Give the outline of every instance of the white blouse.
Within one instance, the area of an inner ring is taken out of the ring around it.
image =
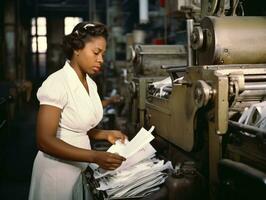
[[[98,124],[102,118],[103,112],[101,101],[97,92],[97,87],[94,81],[87,75],[86,78],[89,90],[89,95],[88,93],[82,84],[73,68],[66,62],[63,68],[52,74],[45,80],[37,92],[37,96],[41,105],[48,105],[55,106],[62,109],[59,125],[57,132],[57,137],[69,144],[84,149],[90,149],[90,141],[87,132]],[[72,200],[74,186],[78,179],[82,170],[86,169],[88,163],[65,160],[49,155],[43,152],[39,151],[35,159],[32,172],[32,176],[29,196],[29,200]]]
[[[101,101],[97,91],[97,87],[94,81],[87,75],[86,78],[89,90],[89,95],[85,88],[82,84],[73,68],[66,62],[63,68],[52,74],[44,81],[42,85],[39,89],[37,93],[37,97],[40,102],[40,105],[50,105],[55,106],[62,109],[57,135],[60,139],[63,131],[67,137],[72,135],[71,132],[79,134],[87,134],[87,131],[95,127],[99,123],[102,118],[103,114],[103,109]]]

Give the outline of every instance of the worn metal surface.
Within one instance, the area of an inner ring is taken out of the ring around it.
[[[187,55],[186,50],[184,45],[137,45],[131,49],[131,62],[133,63],[132,67],[134,68],[133,70],[136,75],[152,76],[156,76],[167,75],[167,74],[164,69],[163,71],[161,68],[162,65],[178,65],[183,66],[187,65],[186,56]]]
[[[212,134],[224,135],[227,131],[228,125],[229,109],[239,106],[237,102],[245,102],[244,98],[250,98],[249,93],[259,101],[264,97],[260,87],[257,91],[253,89],[258,85],[264,85],[264,83],[252,82],[248,78],[245,82],[245,78],[255,74],[264,76],[266,73],[265,69],[266,65],[264,64],[260,64],[256,65],[222,65],[204,66],[188,67],[186,77],[185,75],[183,82],[177,83],[173,85],[172,92],[168,99],[153,96],[149,96],[146,101],[146,105],[148,118],[151,125],[156,125],[156,132],[163,137],[172,143],[187,151],[192,151],[195,144],[195,130],[197,130],[196,122],[197,112],[200,108],[207,107],[209,108],[205,112],[213,112],[209,119],[213,124],[214,129],[209,133]],[[245,94],[241,96],[242,92]]]
[[[197,46],[198,58],[199,65],[214,64],[247,64],[266,63],[266,17],[239,17],[233,16],[219,17],[215,17],[206,17],[201,20],[200,24],[203,34],[203,40],[198,36],[194,34],[193,42],[194,44],[203,43],[201,47]],[[200,30],[195,30],[195,33],[200,33]]]

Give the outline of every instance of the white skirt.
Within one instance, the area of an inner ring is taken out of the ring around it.
[[[76,182],[82,170],[85,170],[88,165],[87,163],[68,161],[54,157],[40,151],[39,151],[35,159],[32,172],[31,183],[29,195],[29,200],[72,200],[73,189]],[[64,130],[57,134],[57,137],[70,144],[74,146],[86,149],[90,149],[90,142],[87,133],[78,133],[70,131]]]

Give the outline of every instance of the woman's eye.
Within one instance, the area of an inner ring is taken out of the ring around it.
[[[98,52],[94,52],[95,55],[98,55],[100,53]]]

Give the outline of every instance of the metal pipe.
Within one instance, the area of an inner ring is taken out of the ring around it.
[[[258,135],[262,135],[266,136],[266,131],[262,129],[252,126],[244,124],[230,120],[229,119],[228,124],[229,126],[233,128],[237,128],[237,129],[242,131],[247,132],[249,133],[257,136]]]
[[[188,51],[187,64],[188,66],[192,66],[194,64],[193,61],[193,52],[191,44],[191,40],[190,39],[192,34],[193,28],[193,21],[192,19],[188,19],[186,20],[187,32],[187,53]]]
[[[247,90],[266,90],[266,82],[259,82],[257,83],[255,82],[251,83],[245,83],[244,89]]]
[[[251,97],[257,97],[261,99],[263,96],[266,96],[266,91],[265,89],[263,90],[244,90],[240,95],[240,97],[244,98]]]
[[[182,65],[161,65],[161,69],[165,69],[168,70],[169,69],[170,70],[171,69],[179,71],[179,70],[183,72],[184,71],[188,68],[187,67]]]
[[[154,52],[149,51],[151,52],[147,51],[148,52],[139,52],[140,55],[172,55],[178,53],[173,51],[174,52],[167,51],[169,52],[165,52],[161,51],[163,52],[156,51],[158,52],[154,51]],[[186,53],[181,53],[178,55],[186,55]]]
[[[250,180],[245,183],[249,184],[252,182],[264,187],[258,187],[261,188],[263,190],[265,189],[266,183],[266,175],[264,172],[250,166],[244,163],[239,162],[228,159],[223,159],[219,161],[219,172],[220,176],[224,176],[225,175],[229,176],[233,174],[234,174],[235,177],[245,177],[247,181],[248,178]],[[231,173],[227,173],[226,174],[224,170],[228,170],[226,171],[229,172],[229,169]],[[238,179],[241,180],[243,179]]]
[[[266,75],[246,75],[248,76],[244,76],[245,81],[266,81]]]
[[[148,6],[148,0],[139,0],[139,20],[140,24],[144,24],[148,23],[149,19],[148,13],[149,15]]]
[[[164,91],[170,93],[172,92],[172,87],[166,86],[168,87],[164,87],[163,90]]]

